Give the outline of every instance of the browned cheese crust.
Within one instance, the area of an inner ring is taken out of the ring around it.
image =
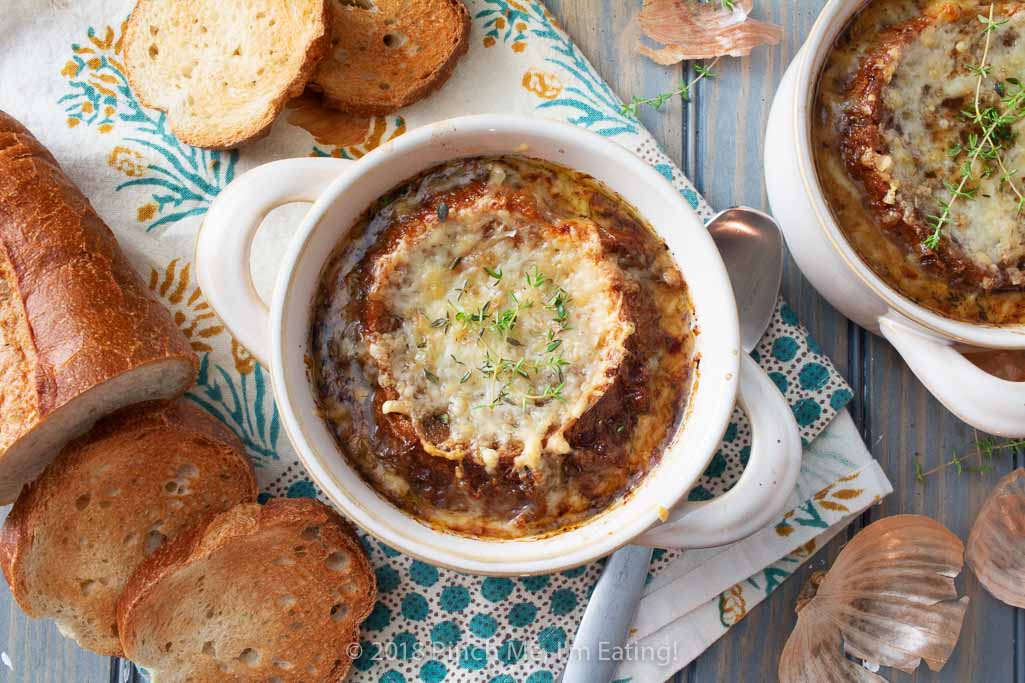
[[[888,199],[891,190],[892,176],[877,160],[889,151],[880,128],[891,114],[883,103],[882,90],[889,83],[900,56],[900,48],[914,40],[924,28],[937,20],[930,16],[920,16],[880,33],[874,43],[876,47],[864,57],[848,88],[848,96],[851,104],[843,113],[840,124],[843,156],[847,168],[852,177],[863,183],[866,199],[881,225],[907,248],[918,255],[923,265],[947,272],[956,280],[977,280],[979,275],[947,241],[937,250],[927,249],[922,243],[932,233],[922,215]]]
[[[1025,314],[1025,224],[1015,212],[1017,199],[1008,185],[989,180],[995,173],[977,162],[965,190],[978,198],[950,200],[959,181],[974,129],[964,112],[973,108],[977,77],[971,69],[982,57],[985,35],[979,16],[988,13],[989,3],[970,0],[877,0],[868,4],[838,39],[819,79],[812,131],[818,175],[837,220],[856,251],[888,283],[918,303],[953,318],[998,324],[1021,322]],[[989,76],[980,91],[981,107],[999,103],[998,85],[1019,76],[1022,3],[1005,1],[995,5],[995,19],[1002,22],[987,53]],[[935,247],[928,242],[941,213],[946,216]],[[1008,130],[1009,145],[1018,145],[1017,133]],[[954,207],[945,213],[945,202]]]

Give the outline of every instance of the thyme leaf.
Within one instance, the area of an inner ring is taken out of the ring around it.
[[[658,110],[674,97],[678,95],[685,104],[691,100],[691,93],[694,86],[702,80],[715,78],[714,68],[722,58],[718,57],[708,66],[697,64],[693,67],[696,75],[691,81],[682,81],[676,89],[660,93],[650,98],[633,97],[629,103],[621,104],[620,113],[625,116],[636,118],[639,107],[647,105]],[[733,0],[720,0],[721,7],[732,11],[734,7]]]
[[[952,220],[952,211],[957,201],[975,201],[978,188],[970,188],[969,184],[977,181],[975,168],[981,162],[988,162],[979,171],[979,179],[990,177],[999,169],[1000,187],[1010,189],[1016,197],[1016,213],[1020,215],[1025,208],[1025,195],[1015,182],[1017,171],[1008,170],[1003,157],[1004,146],[1015,141],[1011,126],[1025,117],[1025,90],[1015,78],[1005,80],[1017,90],[1009,91],[1005,83],[998,82],[993,86],[1003,108],[982,105],[983,84],[992,74],[992,65],[988,63],[993,34],[1010,20],[994,20],[995,3],[990,3],[988,15],[978,15],[978,20],[984,27],[985,42],[980,63],[966,68],[977,77],[972,108],[962,111],[961,116],[976,128],[968,134],[967,144],[957,143],[948,150],[948,158],[957,159],[963,153],[967,155],[960,167],[960,180],[958,186],[945,182],[944,186],[950,198],[939,202],[940,213],[928,216],[927,220],[932,231],[922,242],[923,246],[931,250],[939,248],[944,229]]]

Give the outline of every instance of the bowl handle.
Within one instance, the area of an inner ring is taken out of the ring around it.
[[[783,514],[799,473],[802,453],[802,442],[792,410],[779,390],[766,374],[745,352],[741,360],[739,403],[748,416],[752,430],[752,443],[750,457],[742,475],[730,491],[709,501],[683,503],[672,510],[667,521],[653,527],[631,542],[636,544],[666,548],[699,548],[723,545],[743,539],[758,531]]]
[[[891,312],[879,320],[881,334],[894,346],[914,374],[941,403],[961,420],[981,431],[999,436],[1019,438],[1025,437],[1025,382],[1012,382],[995,377],[972,363],[957,350],[952,342],[934,335]]]
[[[335,158],[299,158],[271,162],[252,169],[234,180],[218,194],[207,211],[196,241],[195,261],[198,283],[208,302],[237,340],[258,360],[265,365],[269,358],[268,307],[256,292],[252,279],[250,255],[254,237],[263,220],[271,210],[290,202],[313,202],[343,172],[351,166],[353,161]]]

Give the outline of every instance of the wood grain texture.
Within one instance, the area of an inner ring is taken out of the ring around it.
[[[893,482],[895,492],[831,543],[727,635],[674,679],[681,682],[744,681],[775,681],[778,657],[795,621],[793,606],[800,588],[812,571],[828,568],[844,544],[860,527],[885,515],[916,511],[934,517],[965,539],[979,507],[998,478],[1015,466],[1011,458],[1005,458],[990,475],[957,475],[952,468],[930,478],[924,487],[915,482],[915,455],[927,469],[971,448],[973,434],[927,393],[888,344],[847,321],[813,290],[789,258],[784,280],[784,296],[854,388],[855,399],[850,409],[868,445]],[[724,60],[717,69],[718,77],[697,87],[693,102],[682,108],[678,100],[661,112],[647,111],[641,119],[716,209],[741,204],[768,209],[761,166],[765,124],[777,84],[825,4],[825,0],[759,0],[754,15],[781,24],[787,33],[779,47],[758,49],[748,58]],[[1023,618],[1019,612],[1000,603],[981,590],[967,569],[957,581],[962,592],[972,597],[962,637],[948,665],[939,674],[923,670],[913,675],[884,671],[890,681],[1025,681],[1022,646]],[[641,3],[630,0],[617,4],[615,20],[608,18],[609,4],[600,0],[566,0],[552,9],[620,96],[651,95],[676,84],[684,74],[680,67],[662,69],[632,54],[632,36],[621,32]],[[679,137],[670,127],[681,126]]]

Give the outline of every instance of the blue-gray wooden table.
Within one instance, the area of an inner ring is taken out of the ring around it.
[[[1001,475],[1022,464],[1007,456],[990,474],[957,474],[952,467],[930,477],[924,486],[915,482],[915,457],[927,468],[949,459],[952,452],[966,452],[974,435],[927,393],[888,344],[844,319],[810,287],[792,261],[788,261],[784,282],[784,296],[854,388],[853,416],[866,442],[894,485],[894,493],[856,522],[715,645],[675,677],[677,682],[743,681],[753,683],[775,680],[779,654],[795,622],[793,608],[797,594],[810,572],[828,566],[846,541],[864,525],[887,514],[920,513],[936,518],[964,539],[983,500]],[[781,46],[756,49],[749,58],[723,60],[717,68],[717,79],[701,83],[690,103],[672,102],[659,111],[642,111],[641,118],[668,154],[682,167],[713,206],[720,208],[740,204],[767,209],[762,168],[764,127],[775,88],[826,0],[757,0],[755,15],[781,24],[787,32]],[[691,66],[659,67],[635,55],[629,23],[639,9],[640,0],[548,0],[549,7],[621,97],[652,96],[693,75]],[[966,569],[957,583],[971,598],[960,642],[942,673],[931,673],[924,668],[914,675],[885,671],[890,681],[1025,682],[1025,617],[989,596]],[[131,681],[135,675],[129,665],[85,652],[60,636],[52,623],[29,620],[16,607],[5,584],[0,585],[0,650],[9,654],[14,671],[0,663],[0,681],[49,682]]]

